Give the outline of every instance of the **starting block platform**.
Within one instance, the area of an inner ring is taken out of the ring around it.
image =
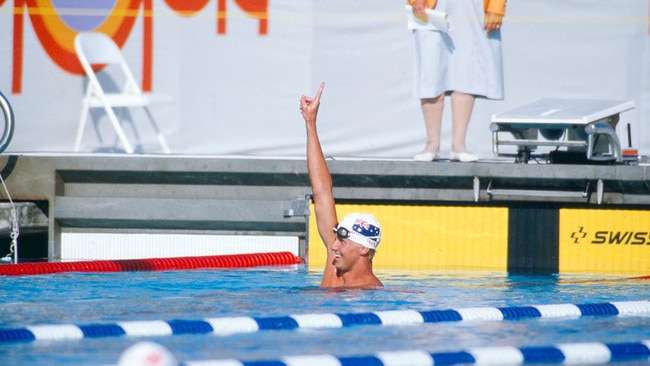
[[[491,120],[492,146],[494,155],[501,157],[516,157],[515,162],[526,163],[531,159],[531,154],[540,146],[557,148],[549,153],[550,162],[560,161],[602,162],[623,163],[639,156],[625,157],[616,130],[621,113],[633,109],[635,104],[631,101],[575,99],[554,99],[546,98],[494,115]],[[517,146],[516,153],[502,151],[503,146]],[[503,133],[509,133],[514,139],[502,139]]]

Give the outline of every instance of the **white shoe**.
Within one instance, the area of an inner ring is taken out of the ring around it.
[[[451,151],[450,155],[450,159],[451,161],[470,162],[474,162],[478,161],[478,157],[475,155],[470,153],[464,152],[457,153],[452,151]]]
[[[421,152],[423,153],[416,154],[413,159],[416,161],[423,162],[428,162],[435,161],[439,160],[439,156],[438,152]]]

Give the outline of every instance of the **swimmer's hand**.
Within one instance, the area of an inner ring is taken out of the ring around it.
[[[324,88],[324,82],[322,82],[316,94],[313,98],[303,95],[300,100],[300,110],[302,115],[306,122],[311,123],[315,123],[320,103],[320,99]]]

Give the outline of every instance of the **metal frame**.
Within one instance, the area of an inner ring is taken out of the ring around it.
[[[516,162],[526,162],[531,159],[531,154],[538,146],[557,147],[565,147],[573,151],[584,151],[587,160],[596,161],[614,161],[618,163],[623,163],[621,145],[615,131],[616,126],[620,119],[620,113],[634,108],[634,102],[624,101],[577,100],[554,99],[542,99],[508,111],[494,115],[490,127],[492,134],[492,148],[494,156],[505,157],[516,157]],[[517,153],[513,154],[504,153],[500,151],[499,146],[518,146]],[[508,132],[514,136],[515,140],[501,139],[499,133]],[[539,139],[540,134],[547,139]],[[603,136],[605,143],[599,140]]]

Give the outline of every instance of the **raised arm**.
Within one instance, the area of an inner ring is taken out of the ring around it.
[[[325,270],[325,278],[333,273],[333,267],[331,272],[327,269],[331,264],[329,247],[335,240],[335,235],[333,229],[337,223],[337,219],[334,198],[332,190],[332,179],[323,154],[317,131],[316,121],[321,97],[324,87],[324,83],[322,83],[318,91],[314,97],[302,96],[300,103],[300,109],[306,124],[307,142],[306,152],[307,158],[307,166],[314,199],[314,207],[318,231],[321,238],[328,250],[327,252],[328,258]]]
[[[319,233],[325,245],[328,246],[334,241],[335,235],[332,229],[337,223],[334,199],[332,189],[332,179],[323,154],[317,131],[316,121],[321,97],[324,87],[322,82],[315,97],[302,96],[300,106],[301,111],[306,124],[307,140],[306,155],[307,153],[307,166],[314,199],[315,213]]]

